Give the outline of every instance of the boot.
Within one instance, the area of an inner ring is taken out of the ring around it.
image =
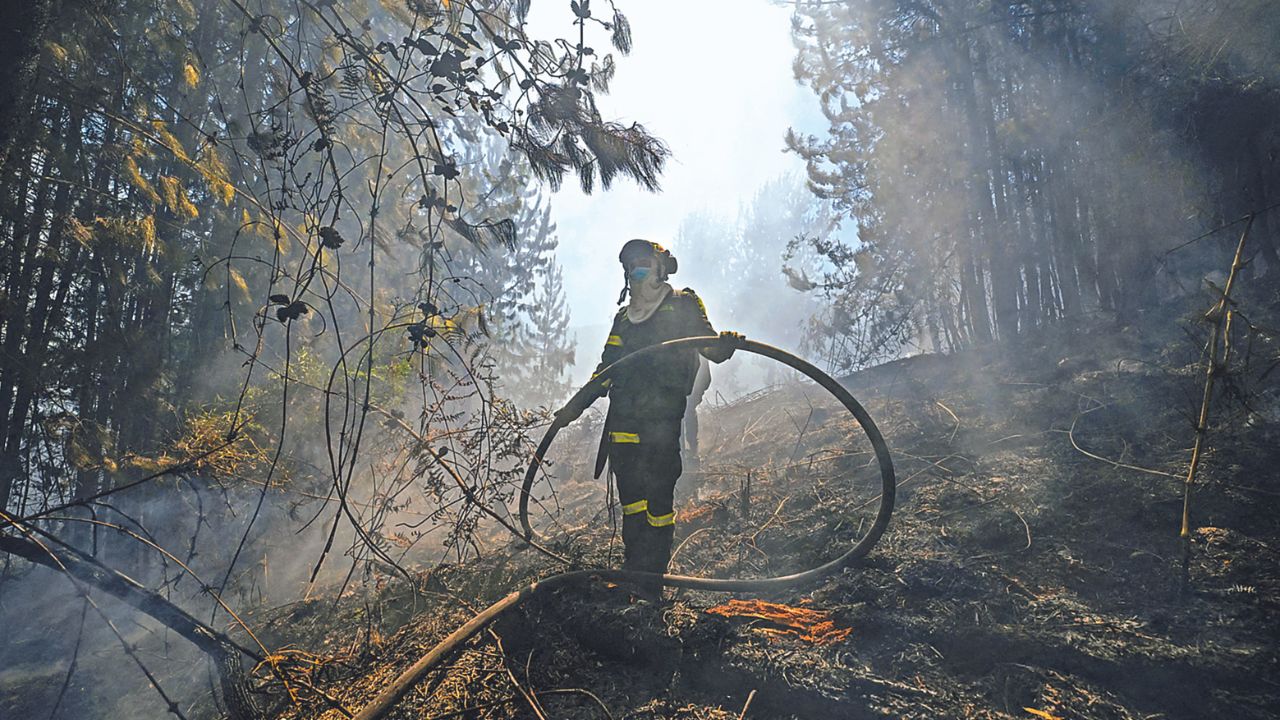
[[[648,525],[644,513],[630,515],[624,515],[622,525],[622,537],[624,545],[624,560],[622,566],[623,570],[643,571],[647,567],[644,560],[643,548],[645,537],[651,529]]]
[[[645,567],[645,571],[660,575],[667,572],[673,544],[674,526],[667,526],[659,528],[649,528],[646,545],[648,550]],[[664,586],[661,580],[655,579],[646,583],[646,590],[653,600],[662,601],[664,593]]]

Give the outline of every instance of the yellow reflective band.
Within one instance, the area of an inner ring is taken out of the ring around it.
[[[640,500],[632,503],[623,505],[622,508],[624,515],[635,515],[647,511],[648,505],[646,500]]]
[[[663,527],[675,525],[675,512],[673,512],[659,516],[655,516],[646,512],[648,523],[653,527]]]
[[[621,337],[618,335],[610,335],[607,340],[606,345],[609,346],[616,346],[621,347],[623,344]]]
[[[640,444],[640,438],[638,434],[625,432],[610,432],[610,438],[611,442],[619,444]]]

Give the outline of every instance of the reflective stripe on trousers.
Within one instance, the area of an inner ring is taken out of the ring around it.
[[[675,511],[662,515],[656,516],[646,511],[646,517],[650,526],[657,528],[672,526],[675,524]]]

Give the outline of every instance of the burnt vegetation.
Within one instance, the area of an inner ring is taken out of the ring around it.
[[[0,283],[0,717],[393,718],[1269,718],[1277,706],[1280,378],[1280,9],[1265,0],[796,0],[791,8],[796,79],[813,91],[829,127],[778,138],[806,167],[803,185],[784,178],[763,188],[736,224],[690,215],[676,238],[682,264],[713,266],[729,328],[795,350],[826,369],[868,408],[893,452],[898,504],[890,528],[868,558],[809,587],[734,595],[678,589],[660,604],[631,603],[625,586],[561,573],[616,567],[621,549],[610,487],[590,477],[603,416],[593,411],[564,432],[535,484],[536,541],[523,539],[513,508],[538,438],[571,388],[566,369],[596,348],[574,348],[549,191],[574,181],[587,194],[623,181],[657,192],[670,150],[640,124],[610,119],[597,103],[635,43],[624,3],[572,0],[558,38],[529,31],[530,0],[119,2],[33,0],[0,9]],[[702,410],[702,450],[681,479],[673,573],[718,578],[769,578],[817,567],[867,534],[880,499],[874,453],[854,421],[818,387],[780,369],[725,367]],[[441,643],[487,606],[540,580],[465,641]],[[433,653],[439,655],[388,704],[375,700]]]

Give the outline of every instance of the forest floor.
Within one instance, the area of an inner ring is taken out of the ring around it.
[[[1147,718],[1280,718],[1280,404],[1274,394],[1252,397],[1250,410],[1223,404],[1193,498],[1194,533],[1188,544],[1179,539],[1182,486],[1203,374],[1192,340],[1142,330],[1170,318],[1110,319],[1085,330],[1055,332],[1010,348],[895,361],[845,379],[888,438],[898,473],[897,507],[888,532],[866,560],[811,588],[760,595],[678,592],[665,604],[634,603],[623,589],[596,582],[536,597],[476,639],[402,701],[390,717],[707,718]],[[687,473],[673,571],[717,577],[766,576],[801,570],[837,555],[873,508],[865,453],[831,450],[850,423],[812,385],[792,383],[704,412],[702,471]],[[275,611],[268,635],[328,657],[311,679],[354,710],[474,612],[458,602],[390,588],[373,602],[308,602]],[[577,549],[585,566],[616,563],[619,550],[605,507],[604,484],[586,477],[594,439],[589,425],[555,451],[578,459],[558,488],[559,520],[545,535],[559,549]],[[535,554],[494,547],[481,560],[437,573],[424,584],[456,597],[496,597],[551,571]],[[284,717],[341,717],[337,711],[305,704],[284,710]]]
[[[1194,532],[1188,544],[1179,539],[1182,487],[1203,380],[1199,343],[1181,332],[1203,298],[1128,319],[1108,317],[1075,329],[1058,328],[1012,346],[895,361],[843,379],[889,442],[897,473],[897,505],[888,531],[866,559],[814,586],[763,594],[669,591],[665,604],[634,603],[626,589],[595,581],[536,596],[471,641],[399,702],[390,718],[1015,718],[1019,719],[1280,718],[1280,441],[1280,383],[1254,387],[1246,407],[1232,391],[1215,407],[1209,445],[1192,501]],[[875,509],[877,474],[867,444],[843,410],[812,384],[790,381],[702,411],[702,462],[682,477],[673,572],[709,577],[765,577],[795,572],[831,559],[860,536]],[[395,579],[246,615],[268,647],[279,648],[280,668],[355,712],[397,675],[486,604],[533,580],[565,569],[497,533],[480,544],[481,558],[422,575],[415,588]],[[581,567],[616,567],[621,549],[604,482],[589,478],[600,421],[589,414],[554,446],[555,495],[539,485],[541,537]],[[259,667],[260,700],[279,718],[343,717],[298,682],[299,702],[288,702],[271,672]],[[209,685],[208,670],[200,661],[158,668],[163,682]],[[1245,298],[1256,322],[1280,317],[1280,297]],[[0,688],[60,684],[61,674],[25,680],[0,667]],[[1276,358],[1276,340],[1256,337],[1252,356]],[[185,712],[193,720],[218,714],[206,702]],[[65,717],[94,707],[69,699]]]

